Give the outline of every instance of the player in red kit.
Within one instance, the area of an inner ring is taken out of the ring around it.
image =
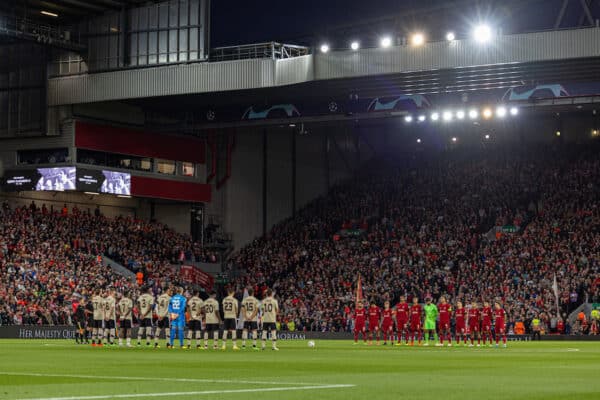
[[[462,302],[458,301],[456,309],[454,313],[455,325],[455,331],[456,341],[457,345],[460,344],[460,340],[462,339],[465,346],[467,342],[466,321],[466,311],[463,307]]]
[[[355,309],[354,314],[354,345],[358,344],[358,337],[360,332],[362,334],[364,343],[366,344],[367,337],[366,332],[366,311],[362,303],[363,302],[358,302]]]
[[[421,342],[422,338],[421,335],[422,317],[423,311],[421,306],[418,302],[418,298],[415,296],[413,299],[413,303],[410,309],[410,331],[411,341],[410,345],[414,347],[414,342],[416,335],[418,338],[418,343],[420,347]]]
[[[488,338],[489,338],[489,345],[491,348],[493,339],[492,336],[492,316],[493,312],[491,307],[488,302],[484,302],[484,305],[481,311],[481,333],[484,347]]]
[[[481,343],[481,338],[479,334],[480,322],[480,312],[478,308],[477,302],[473,302],[468,310],[468,332],[470,336],[470,343],[469,347],[474,347],[474,341],[476,335],[478,342],[477,346],[480,347]]]
[[[379,345],[380,334],[379,335],[380,329],[379,325],[381,317],[381,310],[372,299],[370,306],[368,310],[369,324],[369,345],[372,345],[373,336],[376,336],[377,345]]]
[[[452,309],[451,304],[447,303],[445,298],[443,295],[440,299],[440,303],[438,306],[439,324],[438,328],[440,341],[439,345],[443,346],[444,342],[444,338],[447,338],[448,346],[452,346],[452,340],[450,328],[450,316]]]
[[[503,342],[503,347],[507,347],[506,327],[505,322],[505,312],[502,308],[500,304],[496,301],[494,312],[494,321],[495,323],[494,328],[496,339],[496,348],[499,344],[499,339],[501,335]]]
[[[390,302],[385,300],[384,304],[384,308],[382,314],[382,329],[383,335],[384,345],[387,345],[387,340],[388,335],[392,344],[394,339],[393,335],[394,329],[393,315],[393,311],[390,307]]]
[[[404,296],[401,296],[399,302],[396,306],[395,314],[396,316],[396,328],[398,337],[397,340],[397,346],[401,346],[402,336],[403,334],[407,346],[409,339],[408,329],[409,311],[409,306]]]

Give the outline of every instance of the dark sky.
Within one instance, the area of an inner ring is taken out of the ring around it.
[[[386,27],[375,24],[360,27],[358,34],[375,36],[382,34],[384,30],[405,30],[409,32],[418,29],[428,32],[452,28],[457,30],[474,21],[484,19],[496,20],[506,33],[539,30],[552,28],[563,0],[367,0],[256,0],[252,1],[232,0],[212,0],[211,42],[213,47],[271,41],[280,41],[289,43],[316,42],[323,40],[335,40],[336,35],[328,30],[342,24],[356,24],[372,18],[382,17],[422,8],[428,8],[438,5],[450,5],[451,7],[442,11],[427,12],[421,15],[407,17],[403,22],[403,26]],[[567,19],[563,26],[576,24],[583,12],[579,1],[572,0],[566,14]],[[356,36],[357,34],[337,32],[338,41],[349,40],[343,36]],[[600,2],[596,1],[592,11],[597,19],[600,9]]]

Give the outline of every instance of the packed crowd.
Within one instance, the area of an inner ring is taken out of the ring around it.
[[[131,218],[107,218],[96,212],[82,212],[77,209],[67,210],[66,206],[61,210],[48,209],[43,205],[39,208],[34,202],[30,206],[12,209],[4,202],[0,211],[0,318],[0,324],[67,324],[71,322],[72,299],[80,296],[87,296],[92,288],[111,286],[118,289],[135,288],[135,284],[102,265],[102,256],[106,255],[134,271],[142,273],[143,284],[159,288],[178,281],[177,271],[170,265],[190,258],[200,260],[207,256],[202,249],[187,236],[179,234],[162,224],[142,221]]]
[[[234,263],[248,273],[242,283],[273,286],[282,300],[282,324],[291,324],[298,330],[338,331],[351,329],[354,291],[357,275],[362,276],[366,296],[381,304],[386,299],[396,301],[400,295],[438,298],[442,293],[454,301],[501,301],[508,315],[508,330],[520,321],[526,326],[538,316],[552,331],[587,295],[591,302],[600,298],[600,185],[600,154],[595,147],[558,147],[470,149],[442,153],[416,160],[411,168],[394,168],[388,165],[373,165],[351,182],[335,188],[326,196],[313,201],[294,218],[276,225],[269,234],[245,247],[235,257]],[[552,286],[555,273],[559,290],[558,310]]]

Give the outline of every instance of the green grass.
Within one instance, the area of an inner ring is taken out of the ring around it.
[[[0,399],[76,398],[91,396],[101,399],[123,398],[190,399],[358,399],[371,400],[388,399],[427,400],[540,399],[600,399],[600,342],[514,342],[506,349],[487,348],[381,347],[354,346],[347,341],[318,341],[315,349],[308,348],[305,341],[279,342],[280,352],[224,351],[100,348],[78,346],[66,341],[43,341],[1,340],[0,345]],[[328,385],[355,385],[350,387],[320,387]]]

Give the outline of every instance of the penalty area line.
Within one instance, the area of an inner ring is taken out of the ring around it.
[[[0,375],[9,376],[51,377],[62,378],[92,379],[103,380],[145,381],[159,382],[176,382],[199,383],[214,383],[237,384],[278,385],[312,386],[320,386],[316,383],[300,382],[270,381],[233,380],[215,379],[178,378],[156,377],[144,377],[122,376],[87,375],[71,374],[55,374],[37,373],[0,371]]]
[[[135,398],[162,397],[196,396],[201,395],[224,394],[246,393],[265,392],[297,391],[306,390],[319,390],[324,389],[347,388],[353,387],[356,385],[346,384],[335,384],[331,385],[300,386],[292,387],[261,388],[245,389],[219,390],[200,391],[180,392],[145,393],[127,394],[104,395],[86,396],[54,397],[21,399],[19,400],[97,400],[112,399]]]

